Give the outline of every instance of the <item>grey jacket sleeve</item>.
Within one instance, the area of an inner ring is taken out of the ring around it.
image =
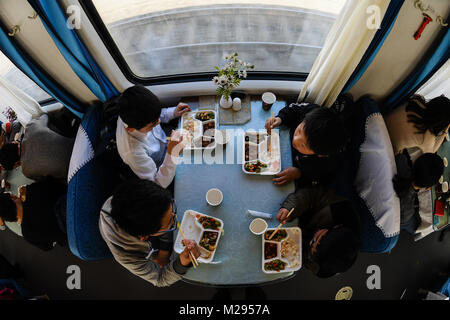
[[[295,207],[294,211],[291,215],[292,219],[302,216],[305,212],[316,212],[328,205],[332,203],[336,202],[341,199],[332,192],[325,192],[322,188],[318,187],[308,188],[300,189],[295,192],[288,195],[284,202],[282,203],[281,207],[290,210]]]
[[[164,287],[169,286],[181,279],[181,275],[185,274],[189,268],[182,265],[178,255],[175,256],[168,265],[163,268],[153,261],[144,257],[133,256],[125,254],[123,255],[117,255],[117,253],[113,252],[115,258],[121,265],[134,274],[147,281],[157,287]]]

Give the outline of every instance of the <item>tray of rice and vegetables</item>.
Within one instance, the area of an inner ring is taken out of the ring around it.
[[[181,119],[181,129],[183,129],[183,134],[185,138],[188,142],[186,148],[187,149],[214,149],[216,146],[215,135],[215,131],[217,128],[217,113],[213,110],[200,110],[202,111],[189,112],[184,114]]]
[[[275,175],[281,171],[281,164],[280,141],[279,130],[272,130],[272,134],[269,135],[265,132],[248,131],[244,133],[243,150],[243,158],[244,156],[242,167],[243,172],[247,174],[260,175]]]
[[[191,210],[187,210],[184,214],[180,227],[184,234],[185,238],[196,241],[200,248],[201,255],[197,260],[204,263],[212,263],[223,229],[223,220],[213,217]],[[180,254],[185,248],[182,243],[182,237],[179,230],[174,245],[174,251]]]
[[[262,270],[264,273],[271,274],[277,273],[298,271],[301,267],[302,263],[301,254],[301,230],[297,227],[293,227],[289,228],[280,228],[270,241],[270,236],[275,230],[275,228],[267,229],[262,238]]]

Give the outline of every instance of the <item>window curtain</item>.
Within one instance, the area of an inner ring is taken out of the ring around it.
[[[100,101],[104,102],[120,94],[107,78],[98,66],[78,36],[74,29],[68,28],[66,23],[67,19],[64,11],[58,1],[34,0],[27,0],[38,14],[46,29],[60,51],[73,70],[78,76],[94,94]]]
[[[360,62],[343,89],[342,93],[347,93],[356,83],[361,77],[370,65],[383,45],[386,39],[390,33],[397,19],[400,10],[404,3],[404,0],[395,0],[390,3],[382,21],[380,29],[376,33],[371,43]]]
[[[52,96],[69,109],[76,115],[81,118],[82,117],[85,106],[62,87],[38,65],[32,57],[15,41],[14,37],[8,37],[9,32],[5,25],[0,20],[0,49],[4,54],[11,61],[25,74],[50,95]]]
[[[422,60],[409,76],[385,99],[384,104],[383,111],[386,112],[393,109],[401,104],[412,95],[434,75],[450,58],[450,30],[445,26]],[[450,17],[447,17],[447,22]]]
[[[16,113],[17,119],[21,124],[24,128],[28,122],[33,118],[38,117],[45,112],[40,107],[38,102],[28,95],[23,91],[15,86],[5,79],[0,77],[0,121],[4,123],[9,121],[5,114],[9,107]]]
[[[443,95],[450,98],[450,60],[446,60],[448,61],[418,90],[417,94],[424,96],[426,100],[432,99],[441,95]]]
[[[389,0],[348,0],[334,24],[327,37],[325,43],[314,64],[298,98],[299,101],[305,101],[329,107],[332,105],[354,72],[370,45],[378,29],[369,29],[367,23],[371,21],[371,16],[374,14],[366,12],[370,6],[375,6],[379,8],[380,20],[384,20],[384,17],[390,2]],[[382,40],[386,37],[379,37]],[[395,20],[393,19],[391,25]]]

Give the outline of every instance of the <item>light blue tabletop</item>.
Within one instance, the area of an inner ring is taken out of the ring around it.
[[[276,217],[280,204],[288,194],[294,191],[294,183],[282,187],[274,185],[272,181],[273,176],[246,175],[242,170],[242,162],[235,164],[178,164],[175,180],[175,196],[179,221],[183,219],[184,212],[189,209],[222,219],[224,223],[224,235],[220,239],[212,264],[200,264],[197,269],[191,268],[183,277],[185,281],[203,285],[224,286],[256,285],[290,278],[294,273],[266,274],[262,272],[262,236],[253,235],[249,229],[250,222],[255,218],[247,214],[248,209],[273,214],[273,220],[267,220],[269,227],[275,227],[279,224]],[[285,106],[285,102],[276,102],[270,111],[263,111],[261,101],[252,101],[252,118],[250,122],[240,126],[222,126],[218,129],[253,129],[257,131],[264,128],[266,118],[270,117],[272,112],[276,113]],[[280,129],[281,153],[282,169],[292,166],[292,160],[289,133],[287,129]],[[218,188],[223,192],[224,198],[221,206],[215,207],[207,205],[205,197],[207,191],[212,188]],[[224,156],[231,151],[235,152],[234,158],[241,158],[242,136],[234,137],[234,143],[228,143]],[[292,223],[286,226],[296,225]]]

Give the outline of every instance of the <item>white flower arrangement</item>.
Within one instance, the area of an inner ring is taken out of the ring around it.
[[[238,53],[234,53],[229,56],[226,56],[225,59],[227,62],[225,66],[221,69],[216,66],[215,69],[219,72],[218,76],[215,76],[212,80],[214,84],[218,86],[217,93],[218,97],[219,96],[223,95],[226,100],[230,97],[232,90],[240,85],[242,78],[247,78],[247,71],[253,70],[255,66],[249,63],[244,62],[238,58]]]

